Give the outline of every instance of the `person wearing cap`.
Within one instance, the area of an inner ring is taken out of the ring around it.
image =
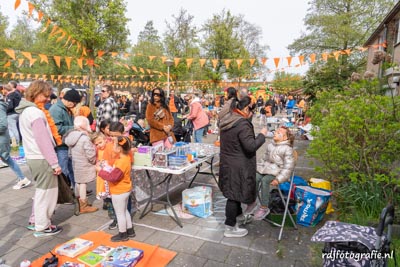
[[[74,89],[70,89],[64,94],[63,98],[58,101],[50,107],[49,111],[54,121],[58,131],[59,135],[62,137],[70,130],[74,129],[74,109],[79,102],[81,101],[81,97],[78,91]],[[69,179],[73,188],[75,187],[75,182],[74,175],[72,167],[72,161],[68,154],[68,146],[63,143],[56,147],[56,151],[59,163],[61,167],[62,171]]]

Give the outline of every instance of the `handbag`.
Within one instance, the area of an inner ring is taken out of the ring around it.
[[[57,176],[58,182],[58,195],[57,204],[74,203],[74,195],[72,191],[69,186],[67,181],[69,181],[67,177],[62,173],[61,174]]]
[[[155,112],[154,113],[154,117],[156,120],[160,120],[164,118],[165,117],[165,113],[163,108],[161,107]]]

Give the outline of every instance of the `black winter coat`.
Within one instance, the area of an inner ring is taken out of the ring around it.
[[[255,135],[253,125],[248,119],[243,118],[235,122],[232,127],[224,131],[221,131],[220,138],[220,157],[219,186],[224,196],[228,199],[238,201],[245,204],[252,204],[256,199],[256,152],[265,142],[265,138],[263,134],[259,134],[256,138]]]

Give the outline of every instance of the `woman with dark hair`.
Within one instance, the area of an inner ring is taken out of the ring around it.
[[[252,205],[256,199],[256,152],[262,145],[265,141],[265,137],[267,134],[267,129],[263,128],[255,138],[254,127],[248,118],[252,115],[252,105],[250,97],[246,96],[237,102],[237,106],[233,109],[230,116],[225,116],[221,119],[220,124],[221,133],[220,134],[220,173],[219,186],[224,196],[228,199],[225,212],[226,216],[225,224],[226,228],[224,234],[225,237],[242,237],[248,234],[247,229],[238,227],[237,216],[240,221],[243,216],[241,203],[247,204],[248,206],[245,212],[256,207]]]
[[[225,90],[225,103],[222,108],[218,114],[218,122],[220,122],[226,115],[231,113],[231,112],[236,106],[238,100],[237,95],[237,91],[234,87],[230,87]]]
[[[169,148],[172,147],[172,143],[176,141],[172,130],[174,123],[173,117],[165,100],[165,96],[164,91],[160,88],[157,87],[152,90],[151,98],[149,103],[146,109],[146,118],[150,127],[150,144],[155,145],[163,143],[165,147]],[[172,139],[170,141],[169,135]]]
[[[99,106],[98,105],[96,116],[97,114],[96,123],[96,131],[99,131],[99,126],[102,121],[106,119],[110,119],[112,121],[118,121],[119,108],[118,105],[114,99],[114,95],[113,88],[109,85],[104,85],[102,88],[101,93],[101,97],[102,101]]]

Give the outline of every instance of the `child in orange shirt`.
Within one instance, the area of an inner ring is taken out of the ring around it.
[[[129,155],[131,152],[131,142],[128,137],[120,136],[115,138],[113,150],[116,156],[113,166],[105,164],[98,163],[96,167],[101,178],[109,182],[109,188],[113,205],[116,215],[119,233],[111,237],[111,242],[127,241],[131,237],[135,237],[132,221],[128,208],[129,197],[132,189],[131,174],[131,158]]]
[[[92,133],[91,140],[96,147],[97,157],[97,162],[100,162],[104,160],[103,156],[105,148],[107,143],[106,138],[103,133],[97,132],[93,134]],[[103,209],[107,209],[106,199],[110,197],[109,192],[109,188],[108,183],[98,176],[97,175],[96,184],[96,198],[99,199],[103,199],[105,202],[103,206]]]

